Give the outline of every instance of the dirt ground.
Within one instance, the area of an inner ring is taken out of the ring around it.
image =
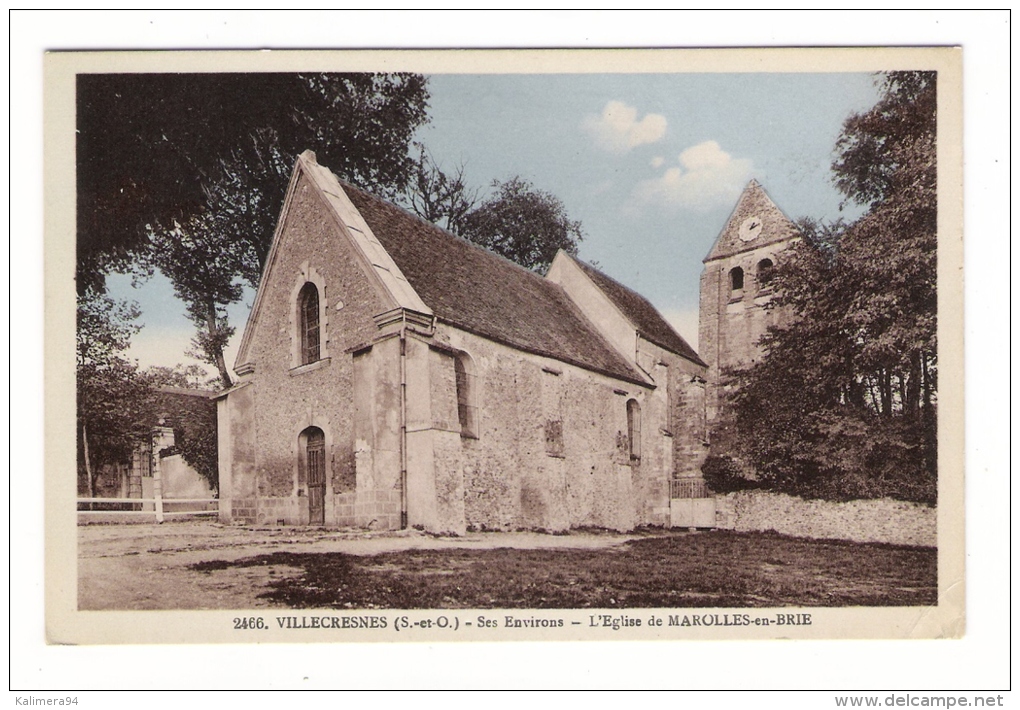
[[[831,606],[916,606],[937,603],[937,552],[936,548],[800,538],[765,532],[650,530],[627,534],[575,530],[565,536],[534,533],[474,533],[461,537],[437,537],[411,530],[390,533],[286,527],[240,527],[195,521],[159,524],[79,526],[78,585],[79,610],[311,608],[573,608]]]
[[[273,581],[302,574],[302,570],[284,565],[229,567],[212,576],[191,568],[195,564],[212,560],[230,561],[277,552],[302,553],[343,553],[364,556],[411,550],[523,548],[527,549],[562,548],[593,549],[617,546],[646,535],[574,532],[565,536],[534,533],[471,533],[462,537],[435,537],[412,530],[384,533],[296,528],[258,528],[225,526],[210,522],[188,521],[157,524],[88,525],[78,526],[78,607],[85,610],[206,609],[251,609],[279,606],[260,596]]]

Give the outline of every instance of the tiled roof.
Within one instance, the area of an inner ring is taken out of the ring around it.
[[[603,291],[616,306],[633,324],[641,337],[667,350],[701,365],[706,365],[694,350],[669,324],[648,300],[636,292],[587,264],[576,259],[574,260],[595,284]]]
[[[559,285],[424,221],[397,207],[346,183],[341,183],[346,194],[415,291],[440,320],[463,329],[522,350],[549,357],[638,384],[648,384],[646,380],[612,348],[580,312]]]

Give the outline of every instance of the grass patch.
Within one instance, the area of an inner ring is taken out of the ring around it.
[[[615,608],[668,607],[878,606],[932,605],[937,602],[936,549],[930,548],[798,539],[770,533],[717,532],[661,535],[600,549],[480,549],[414,550],[365,556],[336,553],[272,553],[232,561],[216,560],[194,564],[191,569],[211,573],[231,567],[282,566],[301,569],[304,573],[271,582],[260,597],[294,608]]]

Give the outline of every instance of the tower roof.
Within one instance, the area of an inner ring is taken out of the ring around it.
[[[757,248],[763,245],[789,240],[799,235],[797,227],[770,198],[764,189],[756,180],[752,179],[742,192],[733,211],[704,261],[708,262]]]

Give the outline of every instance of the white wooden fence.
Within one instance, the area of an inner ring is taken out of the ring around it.
[[[710,497],[711,493],[709,492],[703,479],[697,478],[670,479],[670,499],[697,499]]]
[[[156,523],[162,523],[166,516],[189,516],[218,515],[219,500],[214,498],[200,499],[165,499],[161,497],[153,498],[77,498],[78,516],[154,516]],[[119,508],[130,505],[130,509],[106,509],[96,510],[97,503],[104,508],[115,506]],[[176,509],[180,505],[186,505],[194,508],[182,510]],[[194,506],[203,506],[195,510]],[[81,506],[88,506],[84,511]]]

